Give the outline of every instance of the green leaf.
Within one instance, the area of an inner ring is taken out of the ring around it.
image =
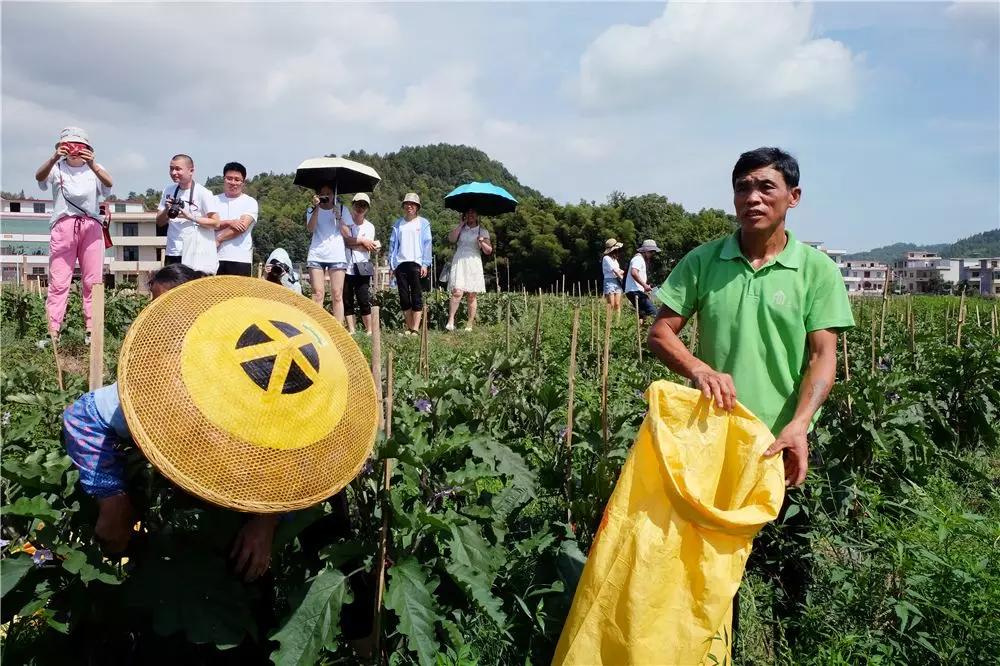
[[[188,642],[199,644],[210,643],[222,649],[237,646],[247,635],[256,636],[256,624],[250,611],[246,588],[228,571],[225,560],[204,550],[177,555],[153,554],[135,572],[129,580],[125,593],[127,605],[144,609],[152,614],[154,631],[163,637],[182,632]]]
[[[323,569],[313,580],[304,597],[279,630],[270,637],[281,645],[271,656],[272,662],[281,666],[293,665],[304,666],[318,663],[321,652],[325,649],[332,649],[336,647],[335,639],[339,633],[341,607],[351,599],[346,584],[346,577],[338,569]]]
[[[420,563],[412,556],[407,556],[389,569],[389,581],[385,596],[385,606],[396,614],[400,621],[399,630],[406,638],[406,643],[409,649],[417,654],[419,663],[425,666],[433,664],[440,649],[435,634],[435,623],[442,619],[432,593],[436,590],[439,582],[436,578],[428,578]]]
[[[3,507],[2,513],[46,519],[53,521],[57,521],[61,516],[59,512],[53,509],[43,496],[40,495],[30,499],[25,497],[18,498],[14,503]]]
[[[20,581],[31,569],[34,563],[30,555],[25,554],[21,554],[15,557],[5,558],[0,561],[0,597],[4,596],[17,585]]]

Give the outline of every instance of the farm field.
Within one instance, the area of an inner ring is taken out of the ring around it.
[[[547,664],[551,658],[583,563],[617,475],[645,414],[644,390],[653,379],[677,379],[651,356],[629,308],[608,325],[601,300],[561,295],[488,294],[481,297],[477,330],[445,334],[447,299],[441,291],[428,294],[430,330],[426,341],[402,336],[395,293],[381,292],[383,391],[392,398],[387,436],[379,436],[374,458],[348,490],[356,537],[305,550],[297,535],[329,507],[298,512],[283,519],[276,536],[273,598],[227,574],[226,549],[240,517],[204,506],[169,486],[132,450],[129,477],[144,506],[143,529],[127,562],[106,561],[92,541],[94,506],[75,486],[77,475],[60,442],[61,410],[86,391],[88,363],[78,294],[72,295],[61,350],[65,389],[59,389],[40,295],[4,287],[2,298],[0,405],[3,426],[2,633],[5,664],[128,663],[146,654],[174,655],[190,664],[240,663],[241,649],[256,636],[260,613],[274,617],[270,659],[277,664],[358,663],[338,625],[354,609],[348,574],[378,569],[382,521],[388,521],[388,570],[378,639],[391,664]],[[993,664],[1000,649],[1000,419],[1000,353],[996,301],[952,296],[854,300],[856,327],[841,339],[837,381],[811,440],[814,459],[804,491],[796,491],[785,521],[810,524],[805,539],[792,539],[775,523],[758,535],[740,594],[740,633],[733,660],[739,664]],[[813,577],[806,603],[789,619],[774,619],[783,596],[770,577],[775,559],[807,561]],[[106,293],[106,381],[113,381],[119,344],[146,298],[126,291]],[[566,433],[574,312],[578,316],[572,432]],[[605,331],[609,336],[606,401],[602,396]],[[370,339],[358,338],[369,355]]]

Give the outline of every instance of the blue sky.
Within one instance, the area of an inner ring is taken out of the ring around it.
[[[290,172],[305,157],[357,148],[380,152],[437,141],[473,144],[503,162],[524,182],[561,201],[604,200],[611,191],[663,193],[691,210],[709,206],[733,210],[728,175],[739,152],[761,145],[781,145],[800,158],[804,200],[788,221],[800,236],[852,251],[898,241],[943,242],[1000,226],[1000,12],[996,3],[522,3],[288,4],[82,4],[2,3],[2,188],[32,192],[32,171],[48,155],[59,128],[73,123],[89,129],[101,162],[114,174],[117,194],[165,184],[168,158],[177,151],[194,154],[202,181],[230,159],[240,159],[252,171]],[[96,36],[100,49],[72,46],[72,61],[54,45],[70,34]],[[177,41],[178,16],[193,35]]]

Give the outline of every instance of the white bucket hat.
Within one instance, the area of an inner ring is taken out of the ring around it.
[[[658,247],[656,240],[648,239],[643,241],[642,245],[637,249],[637,252],[655,252],[657,253],[661,251]]]
[[[67,127],[61,130],[58,140],[55,145],[58,146],[62,143],[69,142],[86,144],[87,146],[91,146],[88,136],[85,130],[78,127]]]
[[[353,196],[352,203],[356,203],[360,201],[365,202],[370,208],[371,204],[371,200],[368,194],[364,193],[358,193]]]
[[[421,206],[420,199],[419,195],[415,193],[411,192],[405,195],[402,203],[408,203],[408,202],[416,204],[419,208]]]

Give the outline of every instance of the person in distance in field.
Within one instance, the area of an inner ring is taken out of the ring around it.
[[[622,279],[624,274],[620,267],[619,258],[619,252],[623,245],[614,238],[610,238],[606,241],[602,259],[602,292],[609,307],[617,313],[621,310]]]

